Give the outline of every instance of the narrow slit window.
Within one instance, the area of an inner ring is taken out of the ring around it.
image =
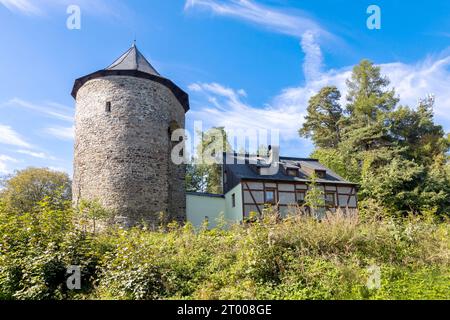
[[[236,206],[236,194],[232,194],[232,207],[235,208]]]
[[[107,101],[109,102],[106,102],[106,104],[105,111],[109,113],[111,112],[111,102]]]

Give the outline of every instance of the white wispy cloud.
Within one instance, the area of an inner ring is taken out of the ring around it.
[[[319,42],[325,39],[329,42],[337,44],[341,42],[337,37],[325,29],[322,25],[312,18],[308,17],[306,13],[299,10],[282,11],[260,4],[255,1],[247,0],[228,0],[224,1],[210,0],[186,0],[185,7],[186,11],[196,8],[201,8],[209,10],[217,15],[233,17],[245,21],[251,22],[279,33],[293,36],[300,39],[302,49],[304,53],[303,71],[307,82],[312,81],[316,79],[320,76],[323,65],[323,57]]]
[[[57,160],[56,158],[43,152],[37,152],[29,150],[17,150],[16,153],[20,154],[27,155],[34,158],[46,160]]]
[[[438,122],[449,128],[450,122],[450,92],[446,84],[450,82],[450,56],[433,58],[429,57],[416,63],[409,64],[398,62],[379,64],[383,74],[387,76],[391,81],[391,87],[395,88],[396,92],[401,98],[400,103],[412,107],[417,106],[418,100],[432,94],[436,96],[435,114]],[[345,104],[345,97],[347,94],[346,81],[351,75],[352,67],[348,66],[337,70],[329,70],[316,77],[315,80],[307,82],[305,85],[284,89],[281,94],[274,99],[274,104],[279,107],[293,106],[297,105],[305,111],[309,98],[325,86],[332,85],[338,87],[342,94],[342,103]]]
[[[185,4],[185,10],[188,11],[196,8],[209,10],[218,15],[232,17],[251,22],[277,32],[301,38],[306,31],[312,31],[319,35],[328,37],[329,38],[333,37],[327,30],[314,20],[307,16],[307,14],[299,10],[289,12],[275,9],[250,0],[227,0],[223,1],[211,0],[187,0]]]
[[[309,150],[311,146],[310,142],[300,139],[297,132],[304,120],[309,99],[325,86],[330,85],[338,87],[342,94],[342,103],[345,104],[346,88],[346,80],[351,76],[352,66],[348,66],[337,70],[329,70],[321,72],[316,69],[311,73],[306,66],[304,72],[312,74],[304,84],[284,89],[264,106],[253,106],[245,102],[236,90],[217,83],[195,83],[188,87],[192,94],[202,102],[195,101],[189,116],[190,120],[202,120],[206,126],[224,126],[229,129],[259,128],[264,129],[278,129],[280,133],[285,152],[300,147]],[[391,86],[395,88],[401,99],[400,103],[413,107],[417,106],[418,99],[423,98],[429,94],[434,94],[436,98],[435,114],[437,122],[443,125],[445,129],[450,130],[450,92],[447,85],[450,81],[450,56],[443,57],[429,57],[412,65],[399,62],[380,64],[382,71],[391,81]],[[318,52],[319,48],[313,48],[311,55],[321,56]],[[322,59],[318,59],[311,64],[319,64]],[[309,51],[309,44],[306,50],[304,45],[302,50]]]
[[[0,144],[11,145],[26,148],[32,148],[32,145],[26,141],[25,140],[20,134],[15,131],[12,127],[5,125],[0,124]]]
[[[381,64],[383,72],[391,79],[393,85],[400,96],[402,103],[413,106],[416,105],[419,98],[423,98],[429,94],[435,95],[436,99],[435,113],[439,122],[443,122],[449,129],[450,119],[450,91],[447,86],[450,82],[450,56],[444,56],[442,57],[428,57],[422,61],[414,64],[407,64],[398,62],[394,63]]]
[[[307,82],[313,81],[320,77],[322,69],[323,63],[323,57],[321,49],[319,45],[316,40],[316,35],[311,31],[307,31],[302,35],[301,46],[303,51],[305,55],[303,67],[303,71]]]
[[[42,14],[42,10],[41,10],[30,0],[0,0],[0,4],[4,6],[8,9],[15,12],[19,12],[28,15],[40,15]]]
[[[45,15],[52,10],[62,8],[61,13],[66,13],[65,9],[70,5],[78,5],[81,9],[82,13],[86,13],[94,15],[112,16],[118,18],[129,14],[129,9],[122,1],[116,0],[53,0],[0,0],[0,5],[4,6],[11,11],[31,16],[41,16]]]
[[[0,153],[0,174],[7,174],[11,172],[10,168],[9,170],[8,167],[8,163],[15,163],[19,161],[11,157],[5,155],[1,155]]]
[[[243,100],[243,96],[239,94],[239,90],[235,90],[217,83],[196,83],[189,86],[190,91],[202,96],[206,99],[190,111],[189,118],[193,120],[202,120],[206,127],[218,126],[222,126],[229,130],[244,130],[248,128],[263,130],[279,130],[282,140],[289,140],[298,139],[297,132],[304,118],[304,111],[296,106],[273,106],[269,105],[258,108],[250,105]]]
[[[72,123],[74,119],[73,113],[74,113],[73,109],[69,107],[56,103],[52,102],[48,102],[44,104],[37,104],[18,98],[13,98],[6,103],[6,106],[19,107],[28,109],[42,114],[48,117],[54,118],[60,120]]]
[[[43,163],[47,166],[52,164],[69,168],[71,166],[65,164],[66,158],[64,154],[58,154],[58,150],[46,151],[39,146],[42,142],[47,143],[55,139],[61,140],[65,143],[73,143],[74,133],[73,122],[74,124],[73,108],[56,102],[47,101],[42,103],[29,101],[25,99],[17,98],[13,98],[4,103],[0,104],[0,112],[8,114],[13,110],[18,114],[27,114],[31,113],[35,120],[34,123],[30,123],[30,127],[25,129],[28,134],[24,138],[10,126],[4,125],[0,125],[0,153],[7,152],[5,153],[21,160],[25,165],[42,165]],[[14,146],[17,148],[10,150],[3,149],[1,145],[7,145]],[[40,131],[39,137],[32,134]],[[7,162],[3,160],[3,167],[5,168]],[[44,120],[45,125],[41,124]],[[43,138],[48,141],[42,141]],[[15,167],[11,164],[10,167]],[[53,153],[58,156],[54,156]]]
[[[68,127],[56,126],[54,127],[50,127],[45,129],[44,131],[48,134],[60,140],[69,141],[73,140],[74,138],[74,127]]]

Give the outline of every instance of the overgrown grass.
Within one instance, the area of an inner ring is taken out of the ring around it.
[[[270,214],[253,224],[236,226],[226,229],[196,230],[190,225],[181,226],[171,225],[154,232],[141,229],[121,230],[113,227],[101,234],[89,234],[75,228],[71,211],[55,210],[44,203],[36,213],[20,216],[0,209],[0,299],[450,299],[450,223],[421,218],[371,220],[334,214],[321,221],[298,215],[279,222]],[[83,289],[79,292],[66,290],[65,273],[67,265],[82,265]],[[368,289],[367,282],[374,277],[369,268],[380,268],[381,287]]]

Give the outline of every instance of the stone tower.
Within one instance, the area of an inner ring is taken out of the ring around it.
[[[134,45],[110,66],[76,80],[72,94],[76,101],[73,195],[74,206],[78,204],[81,199],[96,200],[116,214],[116,221],[128,226],[134,226],[144,221],[152,225],[156,223],[161,212],[165,213],[170,219],[182,222],[186,219],[185,166],[173,164],[171,160],[171,148],[178,142],[171,142],[171,131],[185,126],[185,114],[189,109],[188,95],[171,81],[161,76]]]

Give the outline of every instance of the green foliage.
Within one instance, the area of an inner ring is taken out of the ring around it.
[[[412,299],[448,299],[449,255],[449,225],[433,223],[417,219],[403,220],[359,221],[355,218],[347,218],[337,215],[331,215],[320,222],[315,219],[306,217],[293,217],[282,222],[268,217],[258,220],[247,226],[236,226],[230,230],[203,230],[197,233],[189,226],[173,230],[167,234],[143,232],[138,230],[122,231],[116,236],[117,250],[105,256],[104,268],[97,292],[98,298],[141,299]],[[376,265],[381,268],[381,288],[369,290],[366,286],[369,276],[368,267]],[[421,291],[426,293],[420,296]]]
[[[366,214],[362,220],[353,216],[345,217],[340,213],[327,215],[320,221],[308,216],[296,215],[280,221],[277,213],[269,210],[263,216],[249,224],[234,226],[225,230],[203,228],[197,231],[189,224],[182,226],[171,224],[157,231],[141,229],[122,230],[111,227],[103,232],[95,234],[83,232],[73,224],[73,212],[69,208],[63,211],[52,209],[49,202],[42,201],[34,214],[17,214],[0,207],[0,299],[261,299],[449,299],[450,255],[450,223],[437,222],[433,219],[413,217],[402,219],[385,218],[381,213]],[[66,286],[66,270],[69,265],[80,265],[82,273],[82,291],[69,291]],[[366,285],[369,278],[368,268],[373,265],[381,267],[381,288],[369,290]],[[371,210],[376,210],[376,206],[367,206]]]
[[[91,290],[98,264],[101,251],[96,244],[96,240],[74,227],[72,210],[68,207],[64,209],[54,208],[53,204],[48,199],[38,203],[33,213],[26,213],[22,214],[7,210],[4,205],[0,210],[0,299],[68,299],[76,297],[77,292],[68,292],[66,284],[66,272],[68,267],[72,265],[79,265],[83,273],[83,290],[79,293],[85,293]]]
[[[341,139],[340,134],[341,120],[343,115],[343,111],[339,103],[341,95],[336,87],[325,87],[315,96],[310,99],[308,109],[308,114],[305,118],[305,123],[300,131],[300,135],[313,140],[316,146],[323,148],[333,148],[337,147]]]
[[[422,267],[413,271],[409,268],[396,268],[387,266],[382,268],[382,279],[381,288],[374,292],[369,293],[371,299],[386,300],[440,300],[448,300],[450,288],[450,273],[437,267]]]
[[[347,98],[348,104],[346,108],[348,113],[355,116],[350,122],[356,125],[363,124],[369,125],[377,120],[384,112],[388,112],[394,109],[399,100],[395,95],[395,91],[387,89],[390,83],[389,79],[381,75],[381,68],[376,66],[371,62],[367,60],[362,60],[359,64],[354,67],[351,77],[347,81],[348,93]]]
[[[37,203],[46,197],[53,202],[54,205],[59,205],[60,208],[64,208],[66,202],[71,200],[71,183],[67,174],[46,169],[38,168],[29,168],[24,170],[16,172],[13,176],[8,178],[3,182],[4,188],[0,193],[0,197],[8,208],[19,213],[25,213],[33,211]]]
[[[88,201],[83,199],[80,202],[77,209],[77,215],[76,217],[78,226],[83,228],[86,231],[88,228],[92,230],[93,234],[97,232],[98,224],[103,228],[107,225],[112,223],[113,213],[107,210],[102,206],[98,200],[92,201]]]
[[[382,206],[392,215],[404,215],[432,210],[441,216],[447,215],[450,210],[450,177],[448,173],[448,158],[446,154],[450,147],[449,137],[445,135],[442,126],[435,124],[433,117],[434,97],[430,96],[420,101],[416,109],[398,105],[399,100],[393,89],[389,89],[389,80],[381,74],[381,69],[369,61],[364,60],[353,69],[352,77],[347,81],[348,93],[344,114],[338,111],[342,109],[339,103],[340,92],[334,88],[326,87],[310,100],[306,121],[300,132],[303,136],[311,137],[317,146],[312,156],[316,158],[346,179],[360,184],[359,198],[363,203],[372,200]],[[336,110],[334,118],[326,115],[331,114],[329,110]]]
[[[359,170],[360,172],[359,162],[354,158],[347,159],[342,152],[337,149],[325,148],[318,148],[312,153],[311,157],[315,159],[319,159],[322,164],[333,171],[349,181],[359,181],[360,177]]]
[[[185,178],[186,182],[186,191],[189,192],[201,192],[207,189],[207,180],[206,182],[207,175],[207,171],[202,168],[201,168],[194,164],[187,164],[186,169],[186,174]]]
[[[308,185],[308,192],[306,193],[305,200],[305,206],[310,210],[312,215],[317,217],[321,210],[325,208],[325,195],[323,190],[324,189],[317,185],[317,178],[314,174],[310,180],[309,184]]]
[[[56,194],[56,199],[47,198],[32,204],[33,212],[16,211],[0,198],[0,300],[77,299],[361,299],[450,299],[450,223],[435,218],[436,207],[430,207],[421,215],[393,218],[387,214],[385,208],[373,199],[362,201],[361,219],[356,216],[339,212],[322,216],[320,221],[312,216],[303,214],[301,209],[282,220],[274,207],[265,208],[261,217],[256,217],[247,223],[209,230],[206,225],[198,230],[189,224],[165,223],[158,231],[150,231],[145,228],[125,230],[106,225],[101,232],[91,232],[80,223],[80,218],[97,221],[109,218],[108,213],[96,202],[83,202],[79,208],[72,209],[66,201],[60,202],[60,195]],[[68,290],[66,270],[71,266],[80,266],[82,290]],[[381,287],[370,289],[366,285],[371,275],[368,268],[374,266],[381,268]],[[318,197],[322,194],[313,180],[310,187]],[[310,207],[321,206],[318,199],[311,199]]]
[[[227,139],[227,133],[223,127],[219,127],[217,128],[212,128],[204,132],[199,132],[197,133],[201,139],[197,147],[197,155],[193,159],[193,164],[187,166],[186,182],[187,190],[197,192],[205,192],[215,194],[222,194],[222,165],[217,163],[217,159],[222,156],[222,153],[232,149]]]

